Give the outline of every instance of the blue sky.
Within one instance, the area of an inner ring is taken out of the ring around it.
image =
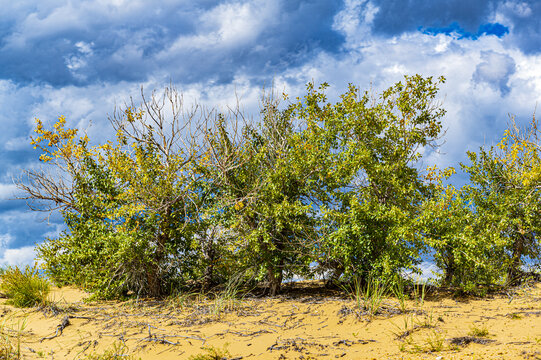
[[[505,129],[509,114],[515,114],[520,124],[527,124],[541,98],[541,1],[437,0],[248,0],[243,1],[185,0],[103,0],[89,1],[33,0],[0,0],[0,145],[3,149],[0,159],[0,264],[30,263],[34,257],[33,246],[48,236],[54,236],[63,228],[59,216],[30,212],[22,201],[7,200],[16,195],[12,179],[20,175],[22,169],[38,166],[37,157],[29,142],[35,116],[49,123],[64,114],[70,126],[86,129],[95,142],[110,136],[107,117],[117,105],[139,95],[139,88],[160,89],[171,81],[184,93],[185,100],[221,107],[233,104],[237,95],[247,112],[256,114],[261,88],[274,82],[276,88],[293,96],[302,94],[305,83],[312,80],[331,84],[330,98],[335,99],[351,82],[364,89],[382,89],[401,79],[404,74],[445,75],[449,81],[441,88],[440,99],[448,112],[444,120],[447,131],[444,143],[438,152],[427,152],[424,162],[428,165],[455,166],[465,159],[465,152],[496,141]]]

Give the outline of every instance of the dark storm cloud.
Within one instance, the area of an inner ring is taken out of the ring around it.
[[[434,34],[441,33],[455,33],[464,38],[476,38],[483,35],[495,35],[499,37],[509,34],[509,41],[526,53],[541,53],[541,2],[537,0],[441,0],[374,0],[373,3],[379,8],[372,24],[373,33],[385,36],[393,36],[408,32],[421,31]],[[495,18],[505,23],[494,22]]]
[[[512,37],[515,44],[523,51],[528,54],[541,53],[541,2],[537,0],[528,0],[526,1],[510,1],[501,4],[498,9],[513,26]]]
[[[480,26],[492,12],[494,8],[493,1],[487,0],[433,0],[429,1],[421,0],[374,0],[375,5],[378,6],[379,10],[374,19],[373,26],[374,32],[389,35],[397,35],[405,32],[417,30],[419,27],[426,28],[440,28],[449,26],[453,23],[459,24],[461,28],[468,32],[476,32]]]
[[[157,72],[163,76],[170,76],[182,82],[193,82],[214,79],[220,82],[229,82],[238,71],[257,74],[282,70],[305,60],[310,55],[320,50],[332,52],[338,51],[344,39],[332,29],[333,16],[341,7],[340,1],[306,0],[270,2],[277,6],[268,6],[269,2],[261,1],[220,2],[214,1],[168,1],[164,2],[132,1],[101,2],[77,1],[67,3],[48,0],[38,6],[27,3],[12,6],[0,19],[0,79],[8,79],[18,83],[44,83],[59,87],[67,85],[84,85],[95,82],[144,81]],[[223,36],[227,26],[238,26],[239,39],[228,42]],[[243,22],[259,22],[257,29],[243,28]],[[178,42],[190,43],[186,46],[174,47]],[[265,7],[274,14],[265,13]]]

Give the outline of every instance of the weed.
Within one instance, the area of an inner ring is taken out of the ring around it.
[[[220,317],[225,312],[233,311],[238,308],[240,303],[239,296],[240,282],[239,284],[240,278],[235,277],[228,281],[224,289],[220,292],[215,295],[213,303],[210,308],[210,313],[216,317]]]
[[[175,294],[168,297],[167,302],[170,307],[177,309],[183,310],[189,307],[195,303],[201,301],[202,294],[197,293],[193,292],[188,292],[182,293],[180,292]]]
[[[227,349],[227,344],[226,344],[223,349],[218,349],[214,347],[202,347],[202,349],[206,352],[202,354],[193,355],[188,359],[191,360],[222,360],[227,359],[231,356],[228,350]]]
[[[413,315],[409,316],[404,316],[403,321],[403,327],[398,326],[400,325],[394,325],[397,327],[397,331],[392,333],[394,334],[396,339],[404,339],[416,330],[416,327],[414,323]]]
[[[24,330],[26,326],[26,319],[17,322],[16,328],[9,327],[7,324],[8,319],[6,318],[0,325],[0,359],[4,360],[16,360],[21,359],[21,335]],[[13,342],[13,333],[15,333],[16,340],[15,345]]]
[[[425,340],[425,343],[424,352],[439,352],[443,350],[444,350],[445,344],[445,338],[443,334],[434,330]]]
[[[511,319],[516,320],[522,319],[522,315],[519,313],[513,313],[509,315]]]
[[[423,320],[419,325],[422,328],[434,328],[435,326],[435,324],[433,310],[431,310],[429,314],[427,314],[425,313]]]
[[[415,300],[417,306],[422,307],[423,307],[426,294],[426,286],[428,281],[422,281],[421,283],[419,278],[413,285],[413,297]]]
[[[397,331],[393,332],[395,338],[401,340],[405,339],[415,332],[422,329],[426,329],[437,328],[434,320],[433,311],[429,314],[425,314],[422,320],[417,320],[412,313],[410,316],[404,316],[403,321],[403,327],[395,325],[397,327]]]
[[[477,327],[479,326],[472,325],[468,334],[469,335],[475,337],[487,337],[489,334],[489,332],[486,326],[485,325],[481,326]]]
[[[46,305],[48,301],[47,298],[50,291],[50,283],[40,275],[36,264],[32,267],[27,265],[22,272],[17,266],[13,267],[9,267],[3,270],[1,276],[0,290],[4,292],[8,299],[8,303],[18,307],[30,307],[38,305]]]
[[[397,278],[393,287],[392,286],[392,291],[395,297],[397,298],[398,302],[398,306],[399,310],[403,313],[407,313],[407,304],[406,302],[407,296],[405,292],[403,280],[401,277],[397,277]]]
[[[387,283],[373,276],[369,276],[366,285],[362,287],[360,279],[356,278],[350,288],[345,288],[354,300],[358,309],[361,310],[367,311],[370,318],[376,315],[382,307],[384,298],[388,292],[389,288]]]
[[[404,343],[400,344],[399,347],[400,351],[404,352],[419,353],[431,353],[444,351],[446,347],[446,343],[445,336],[441,333],[433,329],[426,337],[419,341],[415,341],[414,339],[410,337],[406,338]]]
[[[134,356],[127,354],[129,348],[123,343],[114,343],[111,348],[107,350],[101,354],[90,354],[85,357],[86,360],[118,360],[122,359],[126,360],[137,360]]]

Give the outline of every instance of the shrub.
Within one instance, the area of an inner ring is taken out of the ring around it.
[[[50,283],[40,275],[36,264],[32,267],[27,265],[22,272],[17,266],[8,268],[2,271],[1,277],[0,290],[9,298],[8,303],[18,307],[30,307],[38,305],[43,305],[47,303],[47,298],[50,291]]]

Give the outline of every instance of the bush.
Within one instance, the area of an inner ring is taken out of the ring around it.
[[[8,303],[18,307],[30,307],[38,305],[43,305],[47,303],[47,298],[50,291],[50,283],[40,275],[36,264],[32,267],[27,265],[22,272],[17,266],[8,268],[2,271],[1,277],[0,290],[9,298]]]

